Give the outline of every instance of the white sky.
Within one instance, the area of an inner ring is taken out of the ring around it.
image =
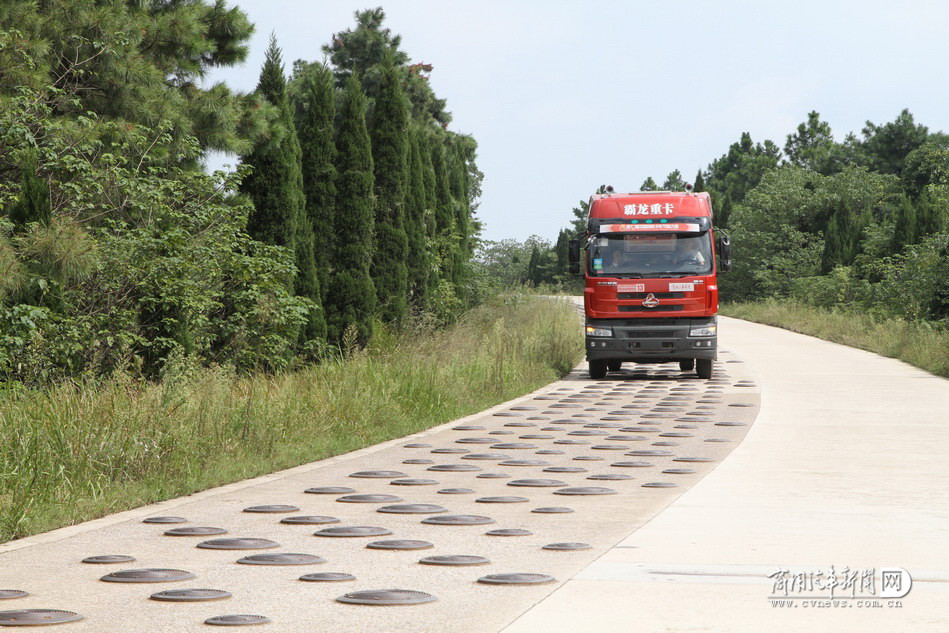
[[[949,130],[949,37],[949,4],[943,0],[703,1],[651,2],[536,0],[365,0],[229,0],[246,11],[257,28],[245,66],[212,72],[207,81],[224,81],[237,90],[254,90],[270,32],[276,33],[288,73],[294,59],[322,60],[320,48],[334,33],[354,26],[353,10],[384,6],[387,26],[402,37],[402,47],[414,61],[433,63],[432,86],[454,116],[451,129],[473,135],[479,144],[479,166],[485,174],[479,218],[483,219],[485,239],[525,238],[533,233],[552,239],[571,217],[571,208],[601,184],[613,184],[618,191],[635,191],[648,175],[660,182],[671,169],[680,169],[688,181],[747,130],[757,142],[769,137],[782,147],[786,136],[816,108],[838,136],[861,129],[867,119],[879,124],[894,119],[904,106],[932,130]]]

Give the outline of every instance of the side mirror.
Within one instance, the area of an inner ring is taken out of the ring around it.
[[[580,245],[578,239],[571,239],[568,244],[568,261],[569,265],[568,269],[571,274],[578,275],[580,274]]]
[[[726,272],[730,271],[732,266],[730,248],[730,238],[726,235],[720,235],[717,240],[718,244],[718,267],[720,272]]]

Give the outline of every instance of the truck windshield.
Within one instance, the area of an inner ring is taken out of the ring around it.
[[[661,275],[685,275],[708,274],[712,271],[711,240],[708,232],[698,233],[602,234],[593,237],[588,246],[588,271],[594,276],[643,277]]]

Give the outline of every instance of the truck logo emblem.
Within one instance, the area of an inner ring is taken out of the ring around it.
[[[648,308],[652,308],[659,305],[660,301],[653,293],[649,293],[642,301],[642,305]]]

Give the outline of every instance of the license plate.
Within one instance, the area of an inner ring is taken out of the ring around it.
[[[645,284],[618,284],[617,289],[618,292],[626,293],[645,292]]]
[[[694,291],[694,283],[669,283],[669,291],[671,292]]]

